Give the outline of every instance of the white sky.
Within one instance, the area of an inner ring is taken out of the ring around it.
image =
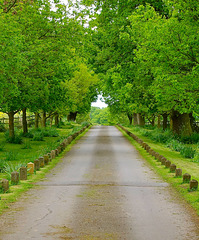
[[[91,106],[103,108],[107,107],[108,105],[103,102],[102,103],[103,100],[103,99],[102,95],[98,95],[98,98],[97,102],[92,102]],[[99,99],[102,99],[102,101],[101,100]]]

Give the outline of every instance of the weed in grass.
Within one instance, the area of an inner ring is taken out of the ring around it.
[[[5,153],[4,158],[5,161],[14,161],[18,160],[18,153],[17,153],[13,151],[9,151]]]

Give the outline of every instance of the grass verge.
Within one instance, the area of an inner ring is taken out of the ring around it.
[[[182,182],[182,177],[180,178],[175,177],[175,173],[171,173],[170,170],[163,165],[159,162],[141,147],[141,145],[137,143],[134,139],[127,135],[122,129],[118,127],[118,128],[123,134],[132,144],[139,152],[142,157],[150,164],[158,175],[159,175],[180,193],[180,194],[196,211],[199,216],[199,191],[189,191],[189,184],[186,184]],[[187,173],[191,174],[193,180],[193,178],[199,181],[199,170],[197,165],[195,164],[190,164],[190,162],[187,162],[186,159],[182,158],[179,153],[172,151],[169,149],[163,146],[163,144],[155,143],[146,137],[139,135],[132,131],[132,129],[128,128],[127,129],[135,134],[145,142],[149,144],[149,145],[153,150],[158,152],[173,163],[179,168],[182,168],[183,174],[187,172]]]
[[[89,127],[68,145],[64,151],[58,156],[54,159],[47,165],[39,171],[38,171],[34,174],[30,176],[29,176],[27,181],[19,181],[21,182],[17,185],[10,186],[9,191],[9,192],[4,194],[0,194],[0,214],[9,209],[10,204],[16,202],[20,197],[23,193],[32,188],[36,186],[33,184],[43,179],[49,171],[55,167],[65,155],[66,153],[70,151],[73,145],[88,131],[90,127]]]

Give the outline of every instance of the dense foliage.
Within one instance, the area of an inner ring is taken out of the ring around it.
[[[23,132],[27,134],[26,114],[27,110],[35,113],[37,128],[39,117],[42,117],[42,126],[46,127],[46,119],[55,117],[55,124],[58,125],[60,116],[68,115],[68,120],[75,120],[78,113],[84,114],[90,110],[91,102],[96,99],[97,92],[102,92],[111,113],[116,116],[124,114],[128,117],[130,123],[144,125],[146,120],[153,125],[157,122],[163,124],[163,129],[167,128],[168,123],[175,134],[183,136],[190,136],[194,131],[198,131],[196,120],[199,113],[198,103],[199,99],[199,52],[198,48],[199,38],[198,32],[199,14],[199,3],[195,0],[156,0],[129,1],[119,0],[84,0],[80,1],[38,0],[34,1],[28,0],[0,0],[0,111],[8,114],[10,121],[9,137],[14,138],[14,116],[18,111],[23,111]],[[63,2],[67,2],[66,6]]]
[[[163,120],[164,130],[167,126],[169,116],[171,129],[177,134],[187,136],[197,129],[195,123],[195,118],[199,113],[198,109],[199,87],[199,60],[198,41],[199,5],[198,1],[192,0],[169,1],[165,0],[153,1],[149,0],[137,1],[118,1],[112,0],[104,1],[100,0],[96,1],[85,1],[84,3],[90,6],[92,5],[95,10],[91,17],[90,25],[92,30],[92,40],[95,45],[95,51],[91,48],[93,54],[89,60],[101,77],[101,88],[107,103],[113,112],[122,112],[126,113],[131,124],[133,117],[135,124],[143,125],[146,119],[153,124],[156,116]]]

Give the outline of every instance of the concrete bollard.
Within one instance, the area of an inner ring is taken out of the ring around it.
[[[159,156],[157,160],[157,161],[161,162],[161,158],[164,156],[160,155]]]
[[[49,158],[49,162],[53,161],[52,160],[52,156],[51,153],[47,153],[47,154]]]
[[[30,162],[27,164],[28,173],[33,174],[34,172],[34,163]]]
[[[176,165],[175,164],[171,164],[170,167],[170,172],[175,172],[176,168]]]
[[[40,169],[40,162],[37,158],[35,161],[34,159],[34,166],[36,171],[39,171]]]
[[[20,170],[20,180],[27,180],[27,168],[25,167],[21,167]]]
[[[161,164],[164,165],[165,165],[165,164],[167,160],[165,157],[161,157]]]
[[[9,181],[6,179],[2,179],[0,182],[0,187],[2,188],[3,192],[4,193],[8,192],[9,188]]]
[[[45,163],[44,165],[44,158],[43,157],[39,157],[40,167],[40,168],[44,167]]]
[[[59,154],[59,150],[57,149],[55,149],[55,155],[58,156]]]
[[[73,139],[72,136],[69,136],[67,139],[70,145],[70,143],[71,143]]]
[[[186,172],[183,176],[183,183],[190,183],[191,177],[191,175],[187,173]]]
[[[15,171],[11,173],[11,184],[13,185],[17,185],[19,182],[19,173],[16,171]]]
[[[45,155],[43,156],[44,160],[44,164],[47,165],[48,165],[49,161],[49,156],[47,155]]]
[[[59,155],[61,152],[61,147],[59,145],[57,148],[58,150]]]
[[[165,167],[168,168],[170,168],[171,163],[168,159],[165,163]]]
[[[175,176],[178,177],[182,177],[182,169],[178,168],[175,170]]]
[[[51,153],[52,160],[53,159],[55,158],[55,150],[52,150]]]
[[[198,181],[193,179],[193,180],[190,181],[190,190],[197,190],[198,188]]]

